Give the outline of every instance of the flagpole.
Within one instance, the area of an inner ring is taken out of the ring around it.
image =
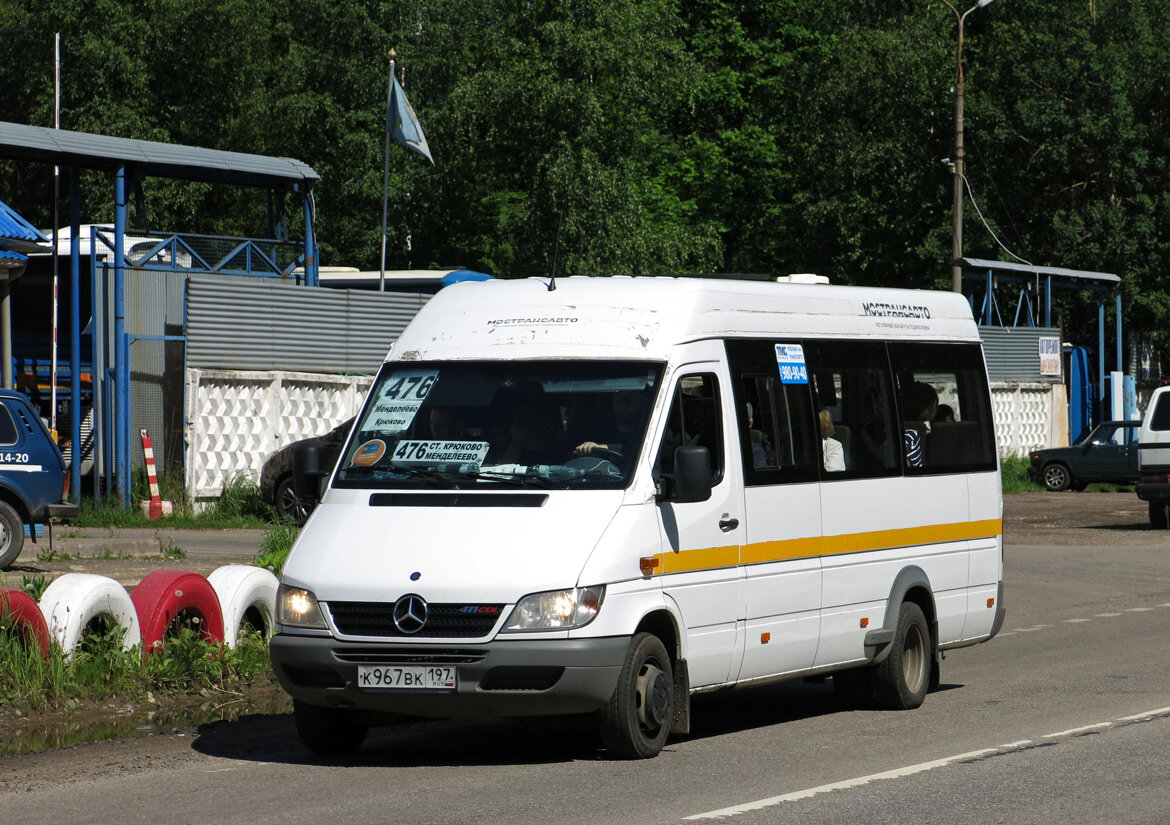
[[[383,203],[380,276],[379,281],[379,292],[384,291],[388,211],[388,187],[389,171],[391,114],[390,109],[393,90],[393,82],[396,59],[396,51],[392,48],[388,54],[390,61],[390,67],[388,79],[388,87],[385,132],[385,150],[383,192]]]

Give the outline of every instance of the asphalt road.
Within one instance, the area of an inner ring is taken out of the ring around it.
[[[641,762],[609,761],[580,728],[538,728],[509,721],[437,722],[375,732],[359,755],[339,761],[313,759],[298,747],[289,717],[252,717],[161,735],[89,745],[0,760],[0,821],[87,823],[371,823],[670,823],[714,821],[773,823],[1157,823],[1170,821],[1170,767],[1163,750],[1170,733],[1170,648],[1170,533],[1152,531],[1132,493],[1010,496],[1007,507],[1007,625],[989,644],[952,652],[943,664],[942,689],[928,696],[923,708],[908,712],[844,711],[835,703],[830,685],[797,683],[697,698],[693,734],[671,741],[659,758]]]

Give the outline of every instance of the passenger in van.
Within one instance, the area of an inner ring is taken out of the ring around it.
[[[770,466],[774,464],[769,457],[769,449],[765,446],[768,440],[762,430],[756,428],[752,402],[747,402],[746,408],[749,432],[749,438],[752,454],[752,463],[754,468]]]
[[[933,420],[936,422],[942,422],[951,423],[955,422],[954,412],[951,406],[945,404],[941,404],[937,406],[937,411]]]
[[[866,393],[866,417],[858,436],[860,446],[855,454],[862,462],[864,471],[891,469],[896,466],[890,436],[891,430],[887,415],[883,392],[880,387],[871,384]]]
[[[910,418],[903,426],[903,443],[907,467],[920,468],[925,465],[926,444],[930,433],[930,424],[937,413],[938,405],[938,397],[936,391],[930,385],[923,382],[914,382],[908,388],[903,409],[910,412]]]
[[[822,408],[818,415],[822,438],[823,460],[825,470],[831,472],[840,472],[846,470],[843,445],[833,437],[835,431],[830,412],[827,408]]]

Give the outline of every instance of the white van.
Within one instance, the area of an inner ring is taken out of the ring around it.
[[[284,566],[271,656],[279,681],[292,696],[303,743],[321,753],[359,748],[369,726],[408,717],[595,715],[606,748],[623,757],[653,757],[671,732],[688,731],[691,694],[831,673],[843,694],[887,708],[916,708],[938,679],[941,651],[989,640],[1004,622],[1001,487],[984,358],[968,304],[957,294],[712,279],[616,277],[497,281],[454,285],[438,293],[403,332],[378,375],[328,485]]]
[[[1149,522],[1154,529],[1170,529],[1170,386],[1156,388],[1152,395],[1143,417],[1137,444],[1139,482],[1136,486],[1136,493],[1140,499],[1148,502]]]

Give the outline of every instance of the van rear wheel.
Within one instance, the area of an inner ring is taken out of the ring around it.
[[[875,697],[878,707],[890,710],[905,710],[917,708],[922,704],[929,687],[932,664],[932,647],[930,631],[921,608],[913,602],[904,602],[901,607],[897,629],[890,653],[883,662],[876,667],[874,674]]]
[[[613,755],[620,758],[651,758],[660,752],[670,731],[675,702],[672,664],[665,647],[657,637],[647,633],[639,633],[632,639],[613,694],[609,702],[598,714],[603,745]]]

